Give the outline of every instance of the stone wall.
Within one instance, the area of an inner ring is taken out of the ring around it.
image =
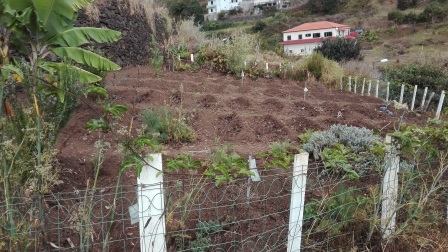
[[[150,56],[149,49],[152,34],[154,34],[147,21],[147,17],[142,7],[140,11],[135,11],[131,14],[129,4],[122,1],[117,5],[117,0],[107,0],[104,4],[98,5],[99,15],[99,21],[96,21],[92,18],[86,15],[85,11],[80,11],[78,17],[77,26],[101,27],[116,30],[122,32],[122,39],[115,43],[99,44],[93,45],[96,51],[99,51],[118,64],[123,67],[142,65],[147,65]],[[154,15],[154,21],[156,28],[156,38],[159,42],[163,41],[166,32],[164,28],[166,21],[158,15]]]

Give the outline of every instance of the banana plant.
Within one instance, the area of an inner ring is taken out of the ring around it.
[[[9,47],[12,47],[22,54],[26,55],[36,74],[38,68],[42,69],[48,72],[57,71],[61,68],[62,63],[52,62],[45,60],[49,55],[53,54],[59,57],[71,60],[79,64],[86,65],[99,70],[108,71],[121,69],[118,65],[108,59],[86,49],[80,48],[80,46],[93,42],[103,43],[110,42],[114,42],[121,39],[121,33],[110,29],[89,27],[74,27],[78,11],[94,1],[92,0],[0,0],[0,27],[4,27],[10,31],[2,40],[2,56],[8,55],[7,51]],[[101,80],[101,77],[75,66],[71,66],[71,70],[77,72],[80,82],[87,83],[92,83]],[[33,84],[37,84],[37,78],[35,80]]]

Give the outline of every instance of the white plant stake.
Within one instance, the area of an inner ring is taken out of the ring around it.
[[[308,90],[306,86],[304,89],[304,100],[306,100],[306,97]]]

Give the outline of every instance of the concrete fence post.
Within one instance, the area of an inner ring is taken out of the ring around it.
[[[365,85],[365,79],[364,77],[362,85],[361,93],[362,97],[364,95]]]
[[[368,92],[367,95],[370,96],[371,94],[371,86],[372,82],[373,81],[369,80],[368,88]]]
[[[165,227],[165,219],[163,179],[163,174],[158,175],[159,171],[162,171],[162,156],[161,152],[156,154],[150,154],[147,160],[148,165],[143,167],[139,178],[137,178],[139,223],[140,237],[140,251],[145,252],[155,251],[166,252],[165,236],[166,232]]]
[[[194,54],[191,54],[190,56],[191,62],[194,62]]]
[[[435,119],[437,119],[437,121],[440,117],[441,112],[444,101],[445,93],[444,89],[441,93],[439,102],[436,113]]]
[[[352,88],[351,87],[351,78],[353,77],[349,76],[348,82],[349,86],[349,91],[350,93]]]
[[[382,200],[381,225],[382,235],[383,239],[387,239],[395,231],[396,225],[396,216],[398,193],[398,180],[399,164],[400,160],[398,154],[397,156],[396,149],[391,145],[391,136],[386,136],[386,144],[388,144],[388,149],[386,153],[385,160],[385,171],[383,179]]]
[[[357,93],[357,77],[355,77],[354,84],[354,93]]]
[[[379,80],[377,80],[375,93],[375,97],[378,98],[379,88]]]
[[[303,217],[305,204],[305,194],[307,175],[309,153],[305,152],[300,154],[295,155],[294,160],[291,197],[289,222],[288,243],[287,252],[296,252],[301,250],[302,229],[303,223]]]
[[[426,97],[428,89],[428,87],[425,87],[421,103],[421,110],[423,111],[425,104]]]
[[[340,80],[340,89],[342,92],[343,88],[343,77],[341,77]]]
[[[417,85],[415,85],[414,88],[413,96],[411,106],[411,111],[415,110],[414,109],[416,96],[417,90]]]
[[[405,88],[404,84],[402,84],[401,89],[399,103],[402,104],[403,102],[404,90],[404,86]]]

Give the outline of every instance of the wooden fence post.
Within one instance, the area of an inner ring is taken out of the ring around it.
[[[437,121],[440,117],[441,112],[444,100],[445,95],[445,91],[443,90],[441,93],[441,94],[439,102],[436,113],[435,119],[437,119]]]
[[[289,222],[288,243],[287,252],[300,251],[301,247],[302,230],[303,222],[303,218],[305,203],[305,194],[307,175],[309,153],[305,152],[300,154],[295,155],[294,160],[291,197]]]
[[[414,86],[413,99],[412,97],[411,111],[415,110],[414,109],[415,102],[417,90],[417,85]]]
[[[399,102],[401,105],[403,103],[404,89],[404,84],[402,84],[401,89],[400,97]]]
[[[149,155],[147,162],[149,164],[143,167],[139,178],[137,178],[139,223],[140,237],[140,251],[144,252],[157,251],[166,252],[165,236],[166,232],[165,227],[165,218],[163,180],[163,174],[158,174],[162,169],[162,154],[160,153]]]
[[[383,239],[387,239],[395,230],[396,224],[396,216],[398,193],[398,178],[399,164],[400,160],[394,148],[391,144],[391,137],[386,135],[386,144],[389,144],[388,149],[386,153],[385,160],[385,173],[383,178],[382,201],[381,224],[382,235]]]

